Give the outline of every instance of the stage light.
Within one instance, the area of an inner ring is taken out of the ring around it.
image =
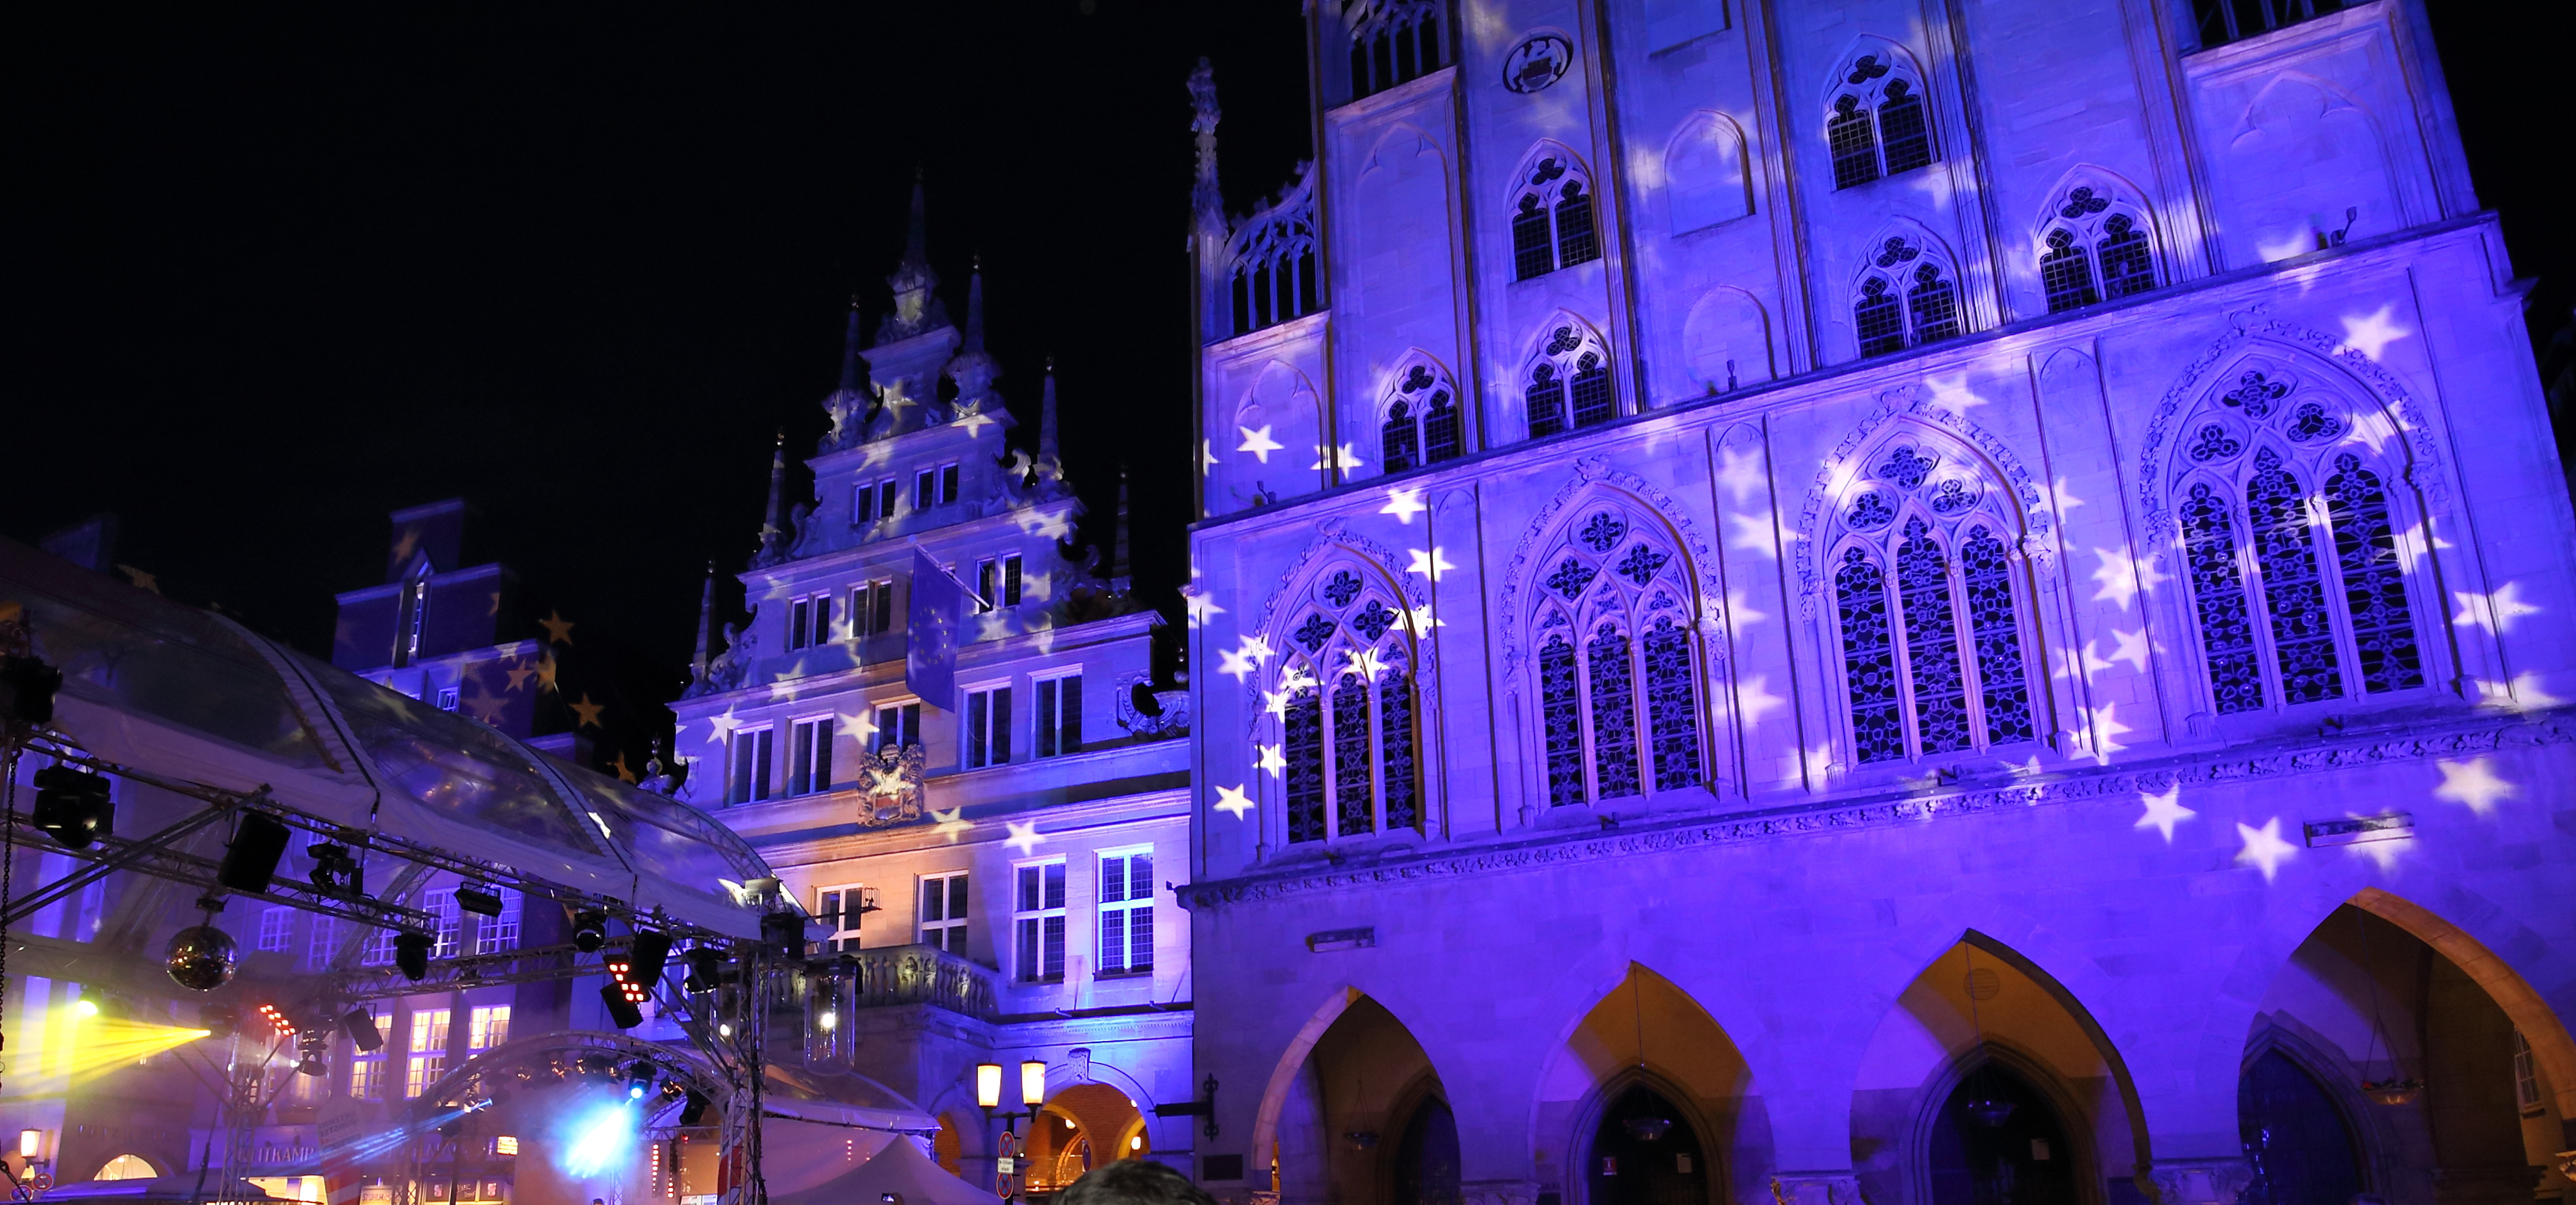
[[[307,847],[306,853],[315,863],[308,876],[316,891],[326,895],[341,898],[354,898],[363,892],[363,869],[346,847],[327,843],[316,843]]]
[[[54,697],[65,680],[60,670],[33,656],[10,655],[0,658],[0,718],[31,726],[44,726],[52,721]]]
[[[636,1137],[636,1113],[625,1102],[618,1101],[598,1105],[572,1116],[558,1135],[563,1170],[574,1179],[588,1179],[623,1164],[631,1155]]]
[[[321,1077],[329,1072],[324,1052],[328,1037],[327,1030],[301,1034],[299,1041],[300,1060],[295,1070],[300,1074],[313,1077]]]
[[[990,1110],[999,1106],[1003,1079],[1003,1067],[997,1063],[983,1063],[976,1066],[976,1097],[979,1107]]]
[[[664,1080],[661,1086],[660,1093],[664,1101],[673,1101],[681,1099],[688,1094],[688,1089],[677,1078]]]
[[[700,995],[714,992],[719,985],[722,972],[722,956],[718,950],[701,948],[688,951],[685,957],[689,970],[682,986],[686,992]]]
[[[1028,1060],[1020,1064],[1021,1075],[1020,1080],[1022,1104],[1032,1109],[1044,1103],[1046,1098],[1045,1081],[1046,1064],[1042,1061]]]
[[[369,1011],[362,1007],[351,1011],[342,1018],[342,1026],[359,1051],[373,1053],[384,1045],[383,1035]]]
[[[461,911],[488,917],[499,917],[502,913],[502,900],[497,888],[486,884],[464,883],[455,888],[454,897]]]
[[[837,1013],[832,1010],[823,1010],[817,1017],[817,1025],[819,1030],[825,1033],[829,1033],[835,1031],[837,1027]]]
[[[39,769],[33,777],[39,789],[33,812],[33,824],[66,849],[85,850],[100,839],[113,836],[113,804],[109,779],[66,764]]]
[[[605,912],[595,909],[586,909],[575,912],[573,919],[573,942],[577,950],[586,953],[596,952],[605,944],[607,919]]]
[[[239,1021],[239,1011],[235,1006],[211,1004],[200,1005],[199,1020],[212,1036],[229,1039],[237,1030]]]
[[[689,1090],[686,1094],[686,1103],[679,1114],[679,1123],[684,1126],[695,1126],[702,1123],[711,1107],[711,1101],[701,1093]]]
[[[594,1053],[582,1055],[575,1061],[575,1068],[579,1074],[604,1077],[611,1073],[612,1063],[608,1056]]]
[[[629,988],[621,982],[612,981],[601,986],[600,994],[612,1023],[619,1029],[633,1029],[644,1023],[638,1000],[629,995]]]
[[[259,812],[243,812],[215,878],[222,887],[245,893],[258,893],[266,891],[286,850],[290,835],[289,827],[274,818]]]
[[[648,1093],[648,1085],[641,1083],[634,1083],[629,1086],[627,1096],[632,1100],[641,1101]]]
[[[806,953],[806,917],[794,910],[766,913],[761,920],[762,938],[765,943],[789,958],[803,958]]]
[[[261,1017],[269,1022],[279,1036],[292,1036],[297,1032],[297,1028],[281,1009],[270,1003],[262,1003],[257,1006],[257,1011]]]
[[[171,979],[181,986],[200,991],[211,991],[229,981],[235,969],[237,946],[233,938],[210,924],[184,929],[175,934],[165,949],[165,967]]]
[[[418,982],[426,978],[433,940],[429,934],[403,931],[395,936],[395,962],[398,969],[409,981]]]
[[[76,1000],[73,1007],[79,1018],[89,1018],[99,1015],[100,1009],[95,1001],[87,998]]]

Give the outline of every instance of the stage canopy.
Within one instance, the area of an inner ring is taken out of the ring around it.
[[[854,1170],[816,1186],[800,1190],[778,1191],[774,1172],[769,1176],[773,1186],[769,1205],[870,1205],[899,1198],[903,1205],[1000,1205],[1001,1198],[950,1174],[922,1152],[918,1143],[908,1138],[895,1138]]]
[[[21,608],[33,628],[35,653],[65,673],[53,726],[97,757],[161,777],[246,793],[266,787],[278,804],[347,830],[378,834],[513,870],[526,879],[615,899],[729,936],[757,939],[761,910],[738,900],[734,887],[770,874],[759,856],[733,832],[682,803],[542,754],[480,722],[398,694],[260,636],[218,615],[167,600],[13,541],[0,538],[0,617]],[[119,815],[119,834],[138,835],[173,817]]]

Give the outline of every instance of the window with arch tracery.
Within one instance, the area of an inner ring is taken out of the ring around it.
[[[2103,190],[2087,184],[2073,188],[2058,202],[2046,227],[2040,261],[2042,281],[2051,313],[2055,313],[2129,296],[2157,287],[2153,250],[2144,219],[2132,206],[2117,202]]]
[[[1550,328],[1524,370],[1523,396],[1531,439],[1608,422],[1617,415],[1617,403],[1605,347],[1588,329],[1566,321]]]
[[[1311,165],[1304,165],[1298,182],[1279,203],[1246,219],[1229,240],[1227,253],[1233,266],[1231,274],[1232,335],[1240,336],[1318,311],[1324,302],[1317,258]]]
[[[1444,372],[1429,364],[1417,361],[1403,368],[1382,410],[1380,425],[1380,464],[1388,474],[1458,458],[1464,451],[1464,430],[1455,388]]]
[[[2031,690],[2023,612],[2031,595],[2016,553],[2018,526],[2008,500],[1969,462],[1945,463],[1948,453],[1928,443],[1898,441],[1865,461],[1862,481],[1837,512],[1837,550],[1829,562],[1856,764],[1867,764],[2033,741],[2039,734]]]
[[[1511,229],[1516,280],[1526,280],[1601,257],[1589,172],[1569,155],[1560,153],[1542,158],[1530,167],[1511,208]]]
[[[1416,693],[1408,616],[1396,596],[1354,565],[1330,569],[1314,587],[1299,623],[1289,629],[1274,707],[1281,719],[1282,793],[1288,843],[1295,844],[1420,828],[1422,817]]]
[[[1537,701],[1549,804],[1565,806],[1696,787],[1705,780],[1689,573],[1659,529],[1620,505],[1598,505],[1584,513],[1539,570],[1532,635],[1536,647]]]
[[[2195,416],[2182,436],[2176,478],[2183,485],[2176,505],[2192,602],[2214,703],[2220,715],[2419,688],[2427,683],[2388,480],[2351,407],[2329,390],[2310,389],[2290,373],[2268,366],[2246,369]]]
[[[1852,309],[1855,328],[1862,356],[1884,355],[1957,337],[1963,331],[1959,293],[1946,258],[1922,240],[1902,235],[1890,235],[1872,253]]]
[[[1351,99],[1357,100],[1438,70],[1446,65],[1448,47],[1443,35],[1443,6],[1435,0],[1344,0],[1340,10],[1351,39],[1349,55]]]
[[[1892,55],[1861,54],[1844,68],[1825,123],[1837,189],[1849,188],[1930,165],[1937,160],[1921,83],[1912,68]]]

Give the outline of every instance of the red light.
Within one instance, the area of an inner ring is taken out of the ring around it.
[[[294,1036],[298,1031],[297,1027],[273,1004],[262,1003],[256,1010],[268,1021],[280,1036]]]
[[[650,999],[651,994],[649,986],[631,981],[632,962],[628,959],[617,957],[604,960],[605,965],[620,990],[620,994],[627,1002],[640,1004]]]

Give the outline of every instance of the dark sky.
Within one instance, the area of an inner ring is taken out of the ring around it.
[[[614,6],[133,8],[103,4],[18,5],[2,21],[14,89],[5,153],[7,324],[0,390],[0,532],[25,541],[104,509],[123,516],[121,560],[155,572],[173,596],[221,605],[305,648],[326,651],[334,593],[380,581],[388,510],[462,493],[485,513],[481,544],[585,629],[678,669],[691,641],[702,564],[739,569],[758,527],[772,430],[810,450],[837,367],[844,304],[855,286],[881,312],[915,165],[927,172],[930,253],[957,308],[971,254],[984,257],[991,336],[1015,410],[1033,422],[1043,357],[1056,356],[1071,472],[1105,513],[1119,462],[1133,464],[1137,578],[1164,590],[1181,578],[1190,450],[1186,229],[1191,149],[1185,76],[1202,53],[1217,63],[1230,208],[1249,209],[1309,153],[1297,0],[945,0],[776,12]],[[2567,156],[2531,133],[2564,104],[2524,48],[2565,43],[2568,6],[2434,0],[2433,16],[2483,202],[2501,211],[2520,274],[2543,276],[2537,326],[2554,330],[2576,296],[2576,236],[2555,179]]]

